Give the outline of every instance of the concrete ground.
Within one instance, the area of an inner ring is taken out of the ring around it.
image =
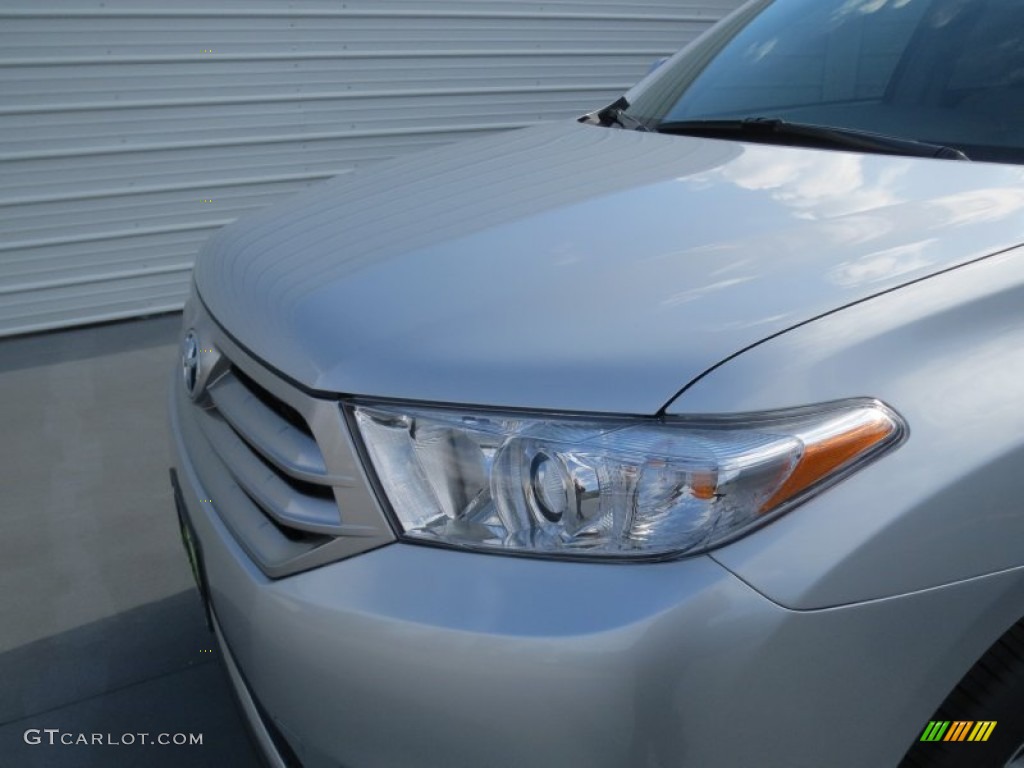
[[[177,359],[178,315],[0,341],[0,768],[83,766],[224,767],[259,765],[236,707],[214,643],[208,631],[180,541],[168,477],[169,453],[165,409],[168,376]],[[160,734],[201,734],[202,745],[168,746],[123,743],[144,732],[153,740]],[[61,745],[82,735],[122,744]]]

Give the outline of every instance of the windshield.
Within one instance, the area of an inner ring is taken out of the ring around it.
[[[697,42],[632,93],[627,114],[655,129],[662,122],[770,117],[795,122],[865,131],[956,148],[976,160],[1024,163],[1024,0],[766,0],[753,4]]]

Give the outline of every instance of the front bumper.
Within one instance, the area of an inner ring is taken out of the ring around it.
[[[177,384],[171,394],[171,426],[182,501],[200,544],[214,612],[239,674],[233,676],[244,698],[250,693],[305,766],[638,766],[894,766],[961,672],[964,651],[956,639],[930,630],[943,621],[966,625],[996,590],[990,577],[906,596],[822,611],[791,611],[774,604],[706,556],[659,564],[618,565],[570,563],[475,554],[397,543],[281,579],[268,579],[233,538],[193,468],[183,426],[191,413]]]

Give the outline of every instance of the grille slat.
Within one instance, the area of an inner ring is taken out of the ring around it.
[[[337,536],[362,536],[376,534],[375,529],[343,524],[337,504],[332,495],[315,495],[300,492],[250,449],[249,445],[215,411],[201,410],[198,420],[204,435],[242,490],[270,517],[280,525],[311,532]]]
[[[218,412],[245,441],[251,448],[260,454],[284,474],[301,481],[318,485],[352,485],[356,478],[329,474],[322,455],[315,441],[309,433],[301,430],[266,404],[269,393],[253,391],[256,386],[230,371],[219,378],[208,390],[211,399]]]
[[[268,516],[244,491],[218,453],[201,424],[203,409],[195,407],[180,388],[177,394],[178,410],[184,417],[179,422],[185,442],[189,445],[193,469],[203,490],[211,499],[219,517],[252,560],[271,578],[278,578],[336,559],[337,546],[346,540],[291,529],[294,536]]]

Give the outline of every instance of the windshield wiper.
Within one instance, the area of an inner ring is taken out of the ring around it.
[[[962,160],[970,160],[965,153],[952,147],[847,128],[792,122],[776,118],[752,117],[739,119],[715,119],[663,121],[653,129],[659,133],[691,135],[712,138],[733,138],[758,142],[788,144],[803,144],[853,149],[871,153]]]
[[[616,124],[623,128],[636,130],[642,132],[652,132],[651,127],[644,122],[630,115],[625,111],[630,105],[624,97],[620,97],[618,100],[593,114],[601,125],[606,125]]]

